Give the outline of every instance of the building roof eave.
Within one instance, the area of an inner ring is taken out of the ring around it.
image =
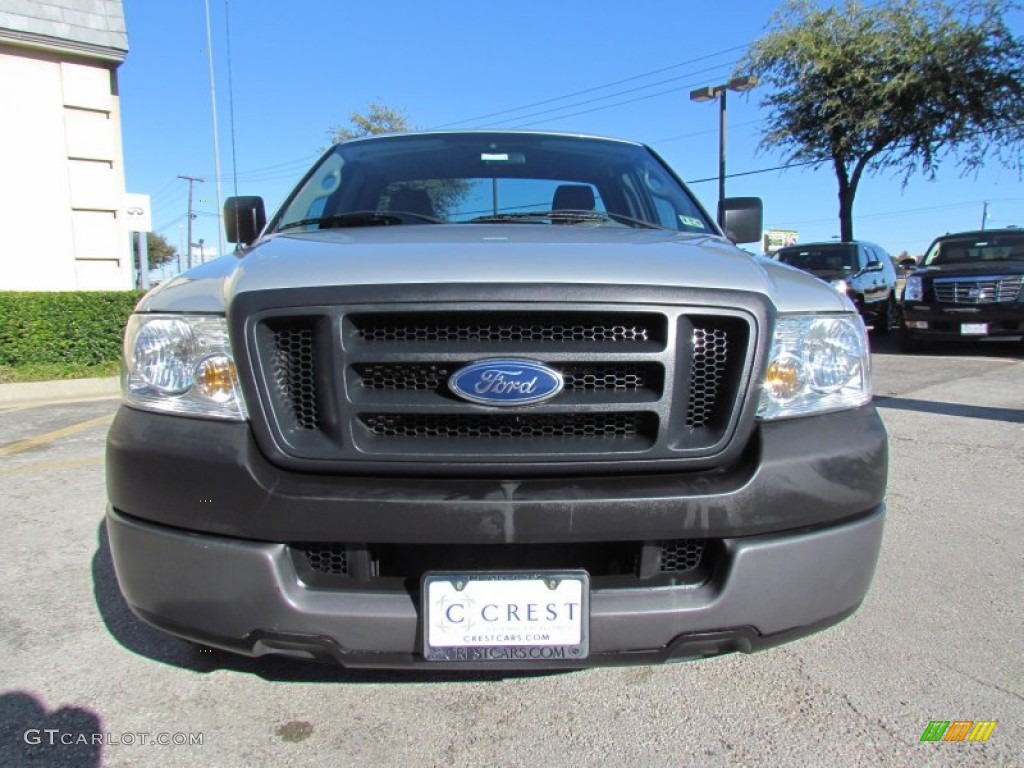
[[[21,47],[61,54],[70,54],[82,57],[110,62],[119,66],[124,60],[128,50],[85,43],[14,30],[0,28],[0,43],[5,43]]]

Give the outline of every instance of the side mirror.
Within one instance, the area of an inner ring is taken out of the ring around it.
[[[871,261],[867,263],[864,272],[879,272],[883,271],[883,266],[881,262],[877,261]]]
[[[734,243],[743,243],[760,242],[762,237],[763,223],[763,205],[761,199],[756,197],[723,198],[719,204],[719,222],[726,236]]]
[[[266,224],[266,216],[263,198],[257,196],[228,197],[224,205],[224,220],[227,240],[232,243],[248,245],[254,242],[262,231]]]
[[[915,270],[918,266],[916,259],[910,257],[900,260],[898,263],[899,268],[904,271],[911,271]]]

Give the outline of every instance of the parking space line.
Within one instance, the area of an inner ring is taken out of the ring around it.
[[[21,402],[9,405],[0,405],[0,415],[53,406],[116,400],[120,400],[120,395],[102,395],[91,397],[76,397],[69,399],[54,399],[48,398],[44,400]]]
[[[113,414],[109,414],[46,433],[10,443],[0,447],[0,458],[10,456],[87,430],[100,425],[109,423],[113,418]]]
[[[103,455],[61,461],[37,463],[15,467],[8,469],[0,469],[0,477],[6,477],[16,475],[40,472],[56,471],[93,465],[101,465],[104,460]]]

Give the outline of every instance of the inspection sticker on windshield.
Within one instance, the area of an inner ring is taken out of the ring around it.
[[[434,661],[514,661],[581,660],[587,657],[589,649],[589,575],[584,571],[562,571],[558,572],[428,573],[423,577],[424,658]]]
[[[697,218],[690,216],[680,214],[678,217],[681,223],[686,226],[702,228],[704,227],[704,222]]]

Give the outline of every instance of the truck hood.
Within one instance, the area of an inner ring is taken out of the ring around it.
[[[601,226],[517,224],[451,224],[338,229],[273,235],[239,256],[225,256],[190,271],[154,289],[140,303],[139,312],[223,313],[234,297],[244,293],[272,289],[364,285],[453,284],[642,285],[747,291],[766,295],[781,312],[820,311],[851,311],[848,301],[818,279],[784,265],[744,252],[717,236]]]

